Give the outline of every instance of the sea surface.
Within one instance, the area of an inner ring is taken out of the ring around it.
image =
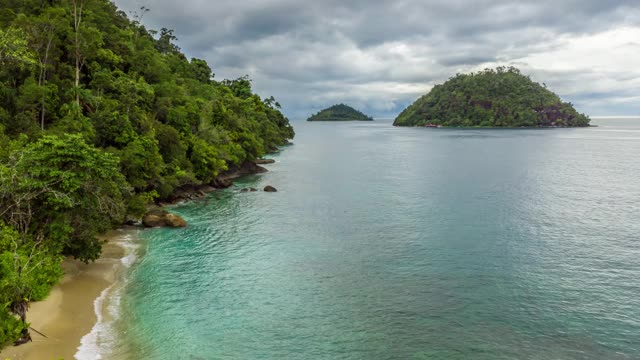
[[[297,135],[292,145],[271,156],[278,162],[268,166],[270,173],[241,179],[233,188],[211,194],[206,200],[172,207],[190,223],[188,228],[180,230],[160,229],[144,231],[139,256],[118,299],[120,317],[108,327],[118,340],[96,344],[105,359],[622,359],[640,359],[640,119],[609,119],[594,119],[600,127],[576,129],[481,130],[394,128],[389,120],[342,123],[295,122]],[[278,193],[240,193],[239,188],[276,186]]]

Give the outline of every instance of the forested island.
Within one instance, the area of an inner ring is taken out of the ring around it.
[[[109,0],[67,0],[63,1],[7,0],[0,9],[0,346],[15,342],[19,344],[30,340],[26,313],[30,302],[43,299],[63,275],[61,263],[65,255],[89,262],[98,258],[103,244],[95,237],[128,219],[139,219],[148,204],[167,198],[178,189],[199,184],[215,184],[221,174],[254,160],[284,144],[294,136],[294,130],[273,97],[263,98],[253,93],[250,80],[246,77],[230,80],[216,81],[209,65],[201,58],[188,60],[176,45],[172,29],[150,30],[140,24],[145,8],[130,18]]]
[[[555,94],[542,85],[533,81],[515,68],[500,67],[469,74],[459,74],[440,85],[436,85],[431,91],[417,100],[400,114],[393,123],[397,126],[440,126],[463,127],[587,127],[590,122],[589,117],[576,111],[571,103],[564,102]]]
[[[343,104],[337,104],[323,110],[313,115],[306,120],[308,121],[372,121],[373,118],[347,105]]]

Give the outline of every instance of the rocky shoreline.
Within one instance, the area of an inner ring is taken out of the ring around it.
[[[211,183],[198,185],[190,185],[184,186],[178,189],[165,200],[149,206],[147,212],[141,219],[141,223],[145,228],[164,227],[168,227],[179,228],[188,226],[186,221],[179,216],[171,213],[163,208],[167,206],[187,201],[192,201],[204,198],[207,194],[221,189],[225,189],[233,186],[233,180],[245,176],[268,172],[268,170],[259,165],[272,164],[276,161],[272,159],[258,159],[254,161],[246,161],[242,165],[232,167],[215,178]],[[276,192],[275,188],[271,186],[267,186],[263,191],[270,192]],[[254,192],[258,190],[250,189],[242,190]]]
[[[50,339],[38,334],[35,342],[18,347],[10,347],[0,350],[0,359],[8,358],[17,359],[37,359],[44,358],[53,354],[62,355],[66,358],[72,358],[79,350],[80,339],[91,331],[97,320],[95,300],[112,285],[121,271],[128,249],[125,239],[138,227],[155,228],[159,227],[182,228],[188,225],[183,218],[166,210],[166,206],[181,202],[201,199],[211,192],[233,186],[233,181],[239,177],[267,172],[268,170],[257,164],[273,164],[274,160],[260,159],[253,162],[246,162],[240,166],[231,168],[218,176],[215,180],[208,184],[186,186],[177,190],[166,200],[149,206],[145,215],[132,226],[124,225],[118,230],[111,231],[101,238],[109,241],[105,246],[103,253],[99,260],[90,265],[69,259],[65,260],[65,279],[55,287],[50,296],[45,300],[34,304],[29,312],[33,326],[45,333]],[[64,321],[80,313],[83,320],[79,323]],[[264,191],[278,191],[271,186],[266,186]]]

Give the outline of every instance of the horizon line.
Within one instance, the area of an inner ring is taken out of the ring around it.
[[[628,119],[636,118],[640,118],[640,115],[603,115],[601,116],[590,116],[590,118],[599,118],[603,119],[608,118],[630,118]]]

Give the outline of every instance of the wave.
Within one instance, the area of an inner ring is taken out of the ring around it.
[[[113,265],[120,268],[116,272],[116,279],[113,284],[104,290],[94,302],[94,309],[97,320],[91,331],[83,337],[74,357],[78,360],[96,360],[107,359],[112,352],[119,341],[115,327],[121,315],[121,302],[122,294],[125,289],[128,282],[128,269],[136,263],[140,246],[131,234],[126,234],[114,239],[114,243],[123,248],[125,252],[119,263]]]
[[[100,344],[105,336],[110,336],[110,325],[104,322],[102,308],[109,292],[114,286],[113,285],[103,291],[99,297],[94,302],[94,309],[97,316],[97,321],[90,333],[84,336],[81,340],[81,344],[78,348],[75,358],[79,360],[87,360],[102,359]]]

